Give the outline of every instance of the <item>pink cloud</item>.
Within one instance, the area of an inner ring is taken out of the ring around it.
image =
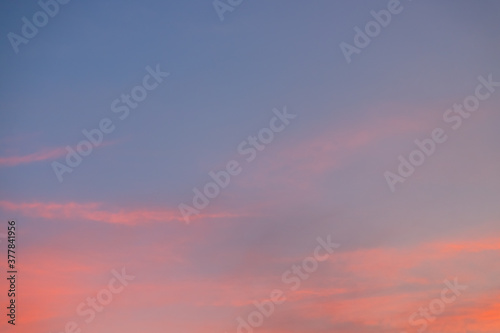
[[[63,148],[45,148],[39,151],[28,155],[18,156],[0,157],[0,166],[9,167],[18,165],[42,161],[45,160],[53,160],[61,157],[66,154],[66,150]]]
[[[276,307],[276,311],[259,330],[263,332],[311,332],[319,325],[346,333],[358,333],[368,328],[399,332],[404,329],[410,332],[417,331],[408,324],[408,317],[422,306],[439,296],[445,278],[451,279],[456,275],[461,283],[470,284],[470,288],[444,311],[429,327],[429,332],[464,333],[468,330],[480,333],[498,332],[500,325],[498,288],[492,282],[486,283],[491,275],[491,268],[497,261],[477,260],[477,258],[488,258],[488,253],[500,250],[500,239],[496,237],[480,237],[473,240],[443,240],[399,248],[385,247],[336,252],[296,291],[292,291],[281,280],[281,269],[270,275],[259,272],[213,277],[176,275],[171,272],[183,272],[190,261],[189,255],[178,250],[182,244],[149,244],[143,251],[156,256],[145,265],[130,267],[130,274],[138,270],[142,273],[107,310],[133,314],[138,308],[155,311],[160,308],[164,310],[163,315],[152,319],[151,325],[161,326],[166,323],[173,326],[191,325],[191,331],[204,332],[207,326],[213,331],[236,332],[236,316],[246,316],[255,309],[253,302],[268,299],[270,291],[277,288],[286,292],[287,302]],[[24,273],[37,277],[36,282],[26,286],[27,322],[37,326],[47,318],[54,318],[56,328],[64,324],[65,320],[56,321],[58,317],[75,318],[74,309],[77,304],[98,291],[107,280],[109,269],[105,263],[95,263],[91,260],[75,263],[75,255],[47,247],[41,252],[34,251],[26,255]],[[109,257],[118,254],[120,259],[144,254],[110,247]],[[428,264],[429,277],[421,277],[417,271]],[[280,260],[299,262],[304,258],[299,256]],[[169,274],[158,274],[164,270],[163,266],[173,267]],[[98,210],[99,204],[88,204],[87,209]],[[198,320],[191,323],[184,318],[196,315]],[[175,309],[182,309],[187,317],[179,317]],[[468,275],[472,263],[480,265]],[[90,249],[91,257],[100,249]],[[39,284],[46,286],[43,291],[36,288]],[[91,276],[102,277],[86,281]],[[433,270],[441,266],[444,270]],[[170,257],[178,254],[180,258]],[[57,278],[58,284],[52,283]]]
[[[24,203],[17,203],[6,201],[0,201],[0,208],[10,211],[18,212],[25,216],[48,219],[62,219],[87,220],[99,222],[131,225],[135,225],[154,222],[168,222],[175,221],[184,222],[183,217],[178,210],[166,209],[153,210],[149,209],[104,209],[102,203],[77,203],[73,202],[65,203],[44,203],[40,202]],[[237,215],[223,212],[224,213],[199,214],[192,220],[196,220],[214,218],[225,218],[238,216]]]
[[[285,150],[277,156],[273,163],[273,169],[282,168],[292,166],[294,171],[311,175],[319,175],[326,171],[331,170],[345,163],[351,155],[383,139],[399,135],[415,132],[420,130],[424,127],[422,122],[417,120],[401,118],[394,118],[392,119],[381,119],[360,124],[348,129],[333,133],[329,131],[318,135],[298,145]]]
[[[371,155],[366,153],[370,148],[374,151],[379,148],[382,140],[406,138],[429,128],[430,120],[417,118],[403,117],[373,119],[353,124],[345,128],[325,129],[318,131],[311,131],[312,135],[305,136],[301,141],[288,141],[285,146],[269,148],[276,149],[276,154],[260,159],[247,167],[247,171],[240,177],[236,179],[236,183],[248,192],[253,190],[257,191],[260,198],[264,195],[266,199],[254,204],[257,211],[264,211],[281,204],[289,206],[290,202],[299,202],[303,205],[305,197],[312,202],[321,202],[325,196],[322,177],[328,176],[333,172],[346,168],[352,163]],[[361,163],[371,163],[366,160]]]
[[[20,155],[4,157],[0,157],[0,167],[10,167],[18,165],[23,164],[33,163],[48,160],[55,160],[60,158],[66,155],[67,151],[65,147],[59,147],[55,148],[43,148],[37,152],[25,155]],[[111,141],[106,141],[94,147],[94,149],[116,144],[121,141],[115,140]],[[76,151],[76,145],[72,148]]]

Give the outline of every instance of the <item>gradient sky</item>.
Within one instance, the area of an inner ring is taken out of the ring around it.
[[[500,333],[500,179],[497,172],[500,168],[500,87],[455,131],[442,120],[445,111],[474,93],[480,75],[500,82],[500,2],[492,0],[401,0],[402,10],[348,65],[338,44],[353,43],[355,26],[363,27],[372,18],[369,11],[386,9],[388,1],[287,1],[244,1],[221,22],[210,0],[170,1],[91,0],[68,2],[16,55],[7,37],[8,32],[20,33],[23,15],[29,18],[40,9],[36,1],[5,1],[0,4],[0,108],[0,234],[6,234],[8,218],[18,223],[18,310],[16,328],[9,326],[2,311],[1,332],[62,333],[68,320],[77,322],[83,333],[236,332],[237,320],[255,310],[253,302],[266,300],[273,289],[285,290],[287,299],[255,332],[270,333],[340,332],[344,333],[418,331],[407,318],[440,295],[445,280],[457,280],[469,287],[428,326],[426,332],[455,333]],[[201,188],[210,180],[208,172],[222,169],[232,159],[241,162],[243,170],[189,225],[184,222],[177,205],[192,202],[194,187]],[[443,128],[449,138],[392,194],[384,178],[384,171],[396,172],[399,155],[407,156],[416,147],[413,140],[428,138],[435,127]],[[50,164],[64,161],[67,146],[75,147],[83,138],[82,130],[96,128],[102,118],[111,118],[116,129],[60,183]],[[314,252],[317,237],[328,237],[341,246],[294,292],[281,281],[282,273]],[[142,82],[147,66],[156,67],[171,74],[123,121],[110,109],[112,101]],[[297,116],[250,164],[237,151],[238,144],[268,125],[275,109],[284,109]],[[74,310],[88,297],[94,297],[123,266],[135,279],[88,325]],[[0,301],[5,309],[7,284],[2,277]]]

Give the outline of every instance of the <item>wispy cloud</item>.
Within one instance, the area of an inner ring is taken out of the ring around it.
[[[17,212],[25,216],[48,219],[57,219],[86,220],[106,223],[132,225],[137,225],[146,223],[161,222],[184,221],[183,218],[176,209],[158,209],[154,210],[145,208],[139,209],[125,209],[121,208],[115,209],[106,209],[104,203],[78,203],[74,202],[62,203],[48,203],[44,202],[18,203],[6,201],[0,201],[0,208],[5,210]],[[201,214],[194,219],[197,220],[215,218],[222,218],[235,217],[239,215],[224,212],[222,213]]]
[[[21,155],[4,157],[0,157],[0,167],[10,167],[22,164],[44,161],[45,160],[53,160],[61,157],[66,154],[66,150],[63,148],[46,148],[34,153],[26,155]]]
[[[0,167],[11,167],[23,164],[27,164],[49,160],[55,160],[65,156],[68,152],[65,147],[45,147],[47,148],[42,148],[36,152],[29,154],[23,155],[19,154],[10,156],[0,156]],[[124,140],[110,140],[103,142],[97,146],[94,146],[94,149],[112,145],[122,142]],[[76,146],[71,147],[76,151]],[[8,151],[15,151],[12,148]],[[4,139],[3,141],[9,141]]]

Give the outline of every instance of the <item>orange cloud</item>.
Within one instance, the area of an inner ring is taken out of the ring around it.
[[[189,324],[172,309],[180,309],[191,316],[199,313],[191,331],[204,332],[206,327],[213,327],[213,331],[236,332],[236,316],[245,317],[256,308],[252,302],[268,299],[270,290],[281,289],[286,292],[287,302],[276,307],[276,311],[259,330],[263,332],[311,332],[316,327],[324,327],[326,331],[356,333],[368,330],[394,332],[405,330],[409,333],[417,330],[408,324],[409,316],[441,294],[444,279],[458,276],[460,282],[471,286],[463,294],[429,325],[427,332],[464,333],[468,330],[480,333],[495,333],[499,331],[500,321],[498,284],[495,285],[491,268],[498,261],[478,260],[500,250],[499,237],[485,237],[472,240],[443,240],[399,248],[385,247],[336,252],[328,260],[320,264],[320,269],[305,280],[297,291],[292,291],[282,281],[280,268],[270,275],[257,271],[240,273],[239,267],[224,276],[184,275],[190,266],[189,253],[181,253],[181,258],[170,257],[179,254],[179,244],[149,244],[142,250],[153,255],[146,264],[132,264],[131,273],[140,271],[141,275],[108,309],[121,313],[133,312],[139,308],[148,311],[164,311],[162,316],[152,318],[151,325],[162,326],[162,321],[181,326]],[[36,281],[24,287],[25,304],[31,304],[26,310],[31,318],[25,321],[39,326],[48,318],[52,318],[57,329],[69,319],[75,318],[74,307],[88,296],[93,296],[107,280],[109,273],[106,263],[89,260],[75,260],[75,254],[63,252],[47,247],[41,252],[33,251],[24,258],[24,273],[28,281]],[[124,252],[110,244],[108,257],[113,257],[112,262],[133,257],[136,249]],[[272,262],[299,263],[303,256],[276,259]],[[90,210],[98,210],[99,204],[81,205]],[[79,206],[75,203],[66,205],[68,210]],[[423,268],[428,275],[421,276],[419,270]],[[470,265],[475,265],[474,272],[464,273],[472,270]],[[67,308],[55,307],[63,303]],[[5,203],[0,201],[0,207],[5,207]],[[439,271],[433,267],[443,267]],[[163,266],[172,268],[167,271]]]
[[[336,253],[330,257],[324,269],[312,274],[311,278],[304,281],[298,291],[290,291],[286,285],[273,277],[254,276],[251,281],[265,280],[270,281],[258,288],[246,285],[248,278],[227,280],[219,286],[211,286],[210,290],[214,290],[220,299],[215,299],[213,304],[239,307],[238,312],[244,315],[254,310],[253,300],[263,301],[266,294],[265,290],[282,289],[286,292],[287,302],[279,307],[278,313],[267,321],[263,331],[278,332],[274,327],[291,332],[306,332],[308,329],[300,330],[293,324],[289,327],[284,322],[284,318],[294,318],[301,323],[314,323],[325,322],[336,332],[357,333],[370,328],[375,329],[416,331],[414,327],[409,325],[408,318],[421,307],[426,306],[434,299],[440,297],[440,292],[445,286],[443,282],[446,278],[451,281],[456,275],[460,284],[465,284],[470,287],[453,303],[447,306],[445,312],[429,325],[429,332],[464,333],[468,330],[480,333],[495,333],[500,329],[499,294],[490,267],[497,261],[493,258],[487,259],[492,250],[496,252],[496,259],[500,254],[500,239],[496,237],[486,237],[470,241],[438,241],[405,248],[388,248],[364,249]],[[229,285],[245,291],[239,295],[225,293]],[[351,327],[344,330],[340,327]]]

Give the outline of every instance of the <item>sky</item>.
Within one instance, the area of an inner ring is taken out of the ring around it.
[[[119,332],[252,333],[368,332],[407,333],[500,333],[500,177],[500,131],[500,2],[492,0],[261,1],[219,0],[162,1],[154,0],[22,1],[0,3],[0,219],[2,332],[77,333]],[[16,297],[8,297],[7,250],[8,221],[16,221]],[[15,326],[5,314],[12,298],[16,301]]]

